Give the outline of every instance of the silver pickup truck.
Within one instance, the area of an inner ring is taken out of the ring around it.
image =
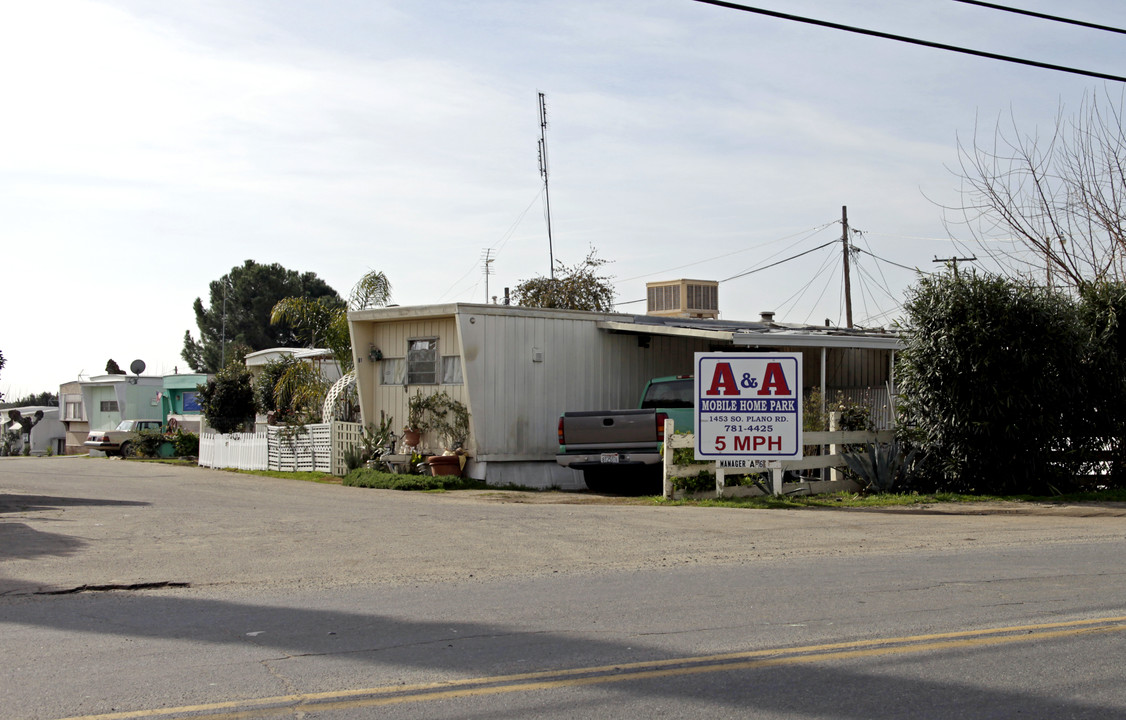
[[[637,409],[565,412],[559,419],[558,430],[560,450],[555,459],[559,465],[581,471],[587,487],[594,492],[659,493],[665,421],[672,416],[678,429],[691,431],[693,411],[693,388],[691,376],[671,376],[649,380]]]

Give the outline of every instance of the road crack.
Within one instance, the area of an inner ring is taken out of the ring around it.
[[[157,582],[146,582],[126,584],[113,584],[83,585],[71,588],[51,590],[41,590],[31,593],[35,595],[62,595],[92,592],[129,591],[175,588],[188,588],[192,585],[186,582],[161,581]]]

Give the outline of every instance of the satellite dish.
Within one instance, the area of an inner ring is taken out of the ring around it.
[[[145,371],[146,365],[144,361],[140,359],[135,359],[130,365],[130,369],[134,374],[139,375]]]

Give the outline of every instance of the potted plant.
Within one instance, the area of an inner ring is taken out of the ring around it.
[[[417,447],[421,440],[421,433],[428,428],[425,417],[428,406],[428,398],[423,398],[420,391],[416,391],[415,395],[409,398],[408,403],[407,422],[403,429],[403,443],[410,447]]]
[[[460,475],[464,466],[466,454],[463,448],[468,439],[469,429],[469,413],[464,404],[443,391],[424,397],[419,395],[412,399],[413,407],[417,407],[420,411],[418,423],[436,434],[446,450],[445,454],[429,456],[427,462],[433,475]]]

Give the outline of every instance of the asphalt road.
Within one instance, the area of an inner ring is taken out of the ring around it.
[[[1122,567],[1126,522],[1121,508],[1015,508],[946,508],[904,512],[774,511],[655,507],[574,494],[453,493],[419,494],[376,491],[104,459],[0,459],[0,718],[298,717],[487,718],[660,717],[850,718],[1125,717],[1126,689],[1122,683],[1126,610]]]

